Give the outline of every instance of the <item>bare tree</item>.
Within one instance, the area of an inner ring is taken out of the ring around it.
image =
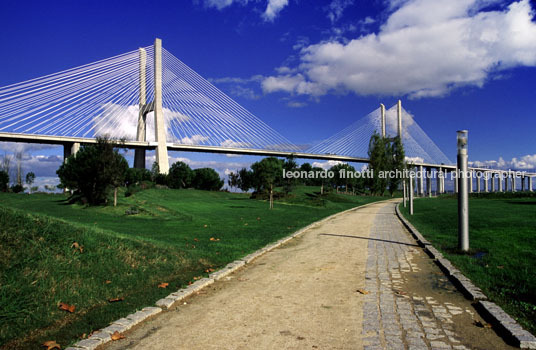
[[[16,163],[16,177],[17,185],[23,186],[22,185],[22,160],[23,152],[20,150],[15,153]]]

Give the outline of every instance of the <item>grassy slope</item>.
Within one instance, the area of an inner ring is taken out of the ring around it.
[[[375,200],[380,198],[331,195],[318,199],[312,188],[297,188],[293,196],[284,201],[276,202],[274,211],[267,210],[267,202],[248,199],[247,195],[189,190],[147,190],[130,197],[121,199],[118,207],[88,207],[65,204],[65,196],[40,194],[22,195],[0,193],[0,344],[5,348],[34,348],[44,341],[54,339],[64,346],[81,336],[101,327],[141,307],[153,304],[156,300],[185,285],[196,277],[206,274],[206,269],[222,266],[327,215]],[[58,310],[59,301],[76,305],[76,312],[71,314]],[[83,253],[76,252],[71,246],[75,241],[84,247]],[[125,215],[125,211],[134,207],[141,213],[136,215]],[[125,297],[124,302],[108,303],[109,298]],[[169,282],[168,289],[156,288],[160,282]],[[211,237],[219,238],[215,243]]]
[[[414,215],[410,217],[406,208],[400,207],[404,214],[418,229],[428,239],[457,267],[480,287],[488,297],[499,304],[532,333],[536,333],[536,275],[533,270],[536,259],[536,198],[510,198],[494,195],[480,198],[472,197],[469,202],[470,212],[470,239],[471,255],[458,254],[454,248],[457,247],[457,198],[451,196],[434,199],[421,198],[414,202]]]

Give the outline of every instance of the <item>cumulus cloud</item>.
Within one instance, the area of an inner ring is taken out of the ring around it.
[[[529,0],[514,2],[502,10],[486,11],[485,7],[495,2],[477,0],[409,0],[397,2],[392,13],[381,26],[379,32],[367,34],[346,42],[331,40],[308,46],[302,49],[297,73],[277,75],[265,78],[261,85],[265,93],[279,91],[317,96],[323,95],[331,91],[350,91],[360,95],[408,95],[412,98],[443,96],[453,89],[462,86],[481,86],[494,74],[506,69],[521,66],[536,66],[536,23],[532,22],[533,12]]]
[[[203,143],[209,139],[209,137],[197,134],[191,137],[185,136],[187,137],[182,138],[179,143],[187,145],[198,145]]]
[[[288,5],[288,0],[268,0],[268,3],[265,12],[263,13],[263,17],[265,21],[274,21],[274,20],[282,9]]]
[[[238,3],[244,5],[248,3],[248,0],[204,0],[204,3],[203,1],[205,7],[214,8],[221,10],[227,7],[232,5],[234,3]]]
[[[325,170],[329,170],[332,167],[339,164],[343,164],[343,162],[339,161],[331,160],[327,160],[329,161],[324,161],[322,162],[316,161],[312,163],[312,167],[317,167],[321,168]]]
[[[332,0],[330,4],[326,7],[327,16],[330,20],[332,24],[341,18],[345,9],[350,6],[354,3],[354,0]]]
[[[468,163],[472,166],[477,167],[489,168],[500,169],[508,170],[506,169],[525,170],[529,170],[536,169],[536,154],[531,155],[527,155],[520,157],[515,157],[510,160],[506,160],[501,157],[497,160],[475,161]]]

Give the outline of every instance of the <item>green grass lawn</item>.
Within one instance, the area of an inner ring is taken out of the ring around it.
[[[421,233],[459,269],[477,285],[493,301],[497,303],[522,324],[529,331],[536,334],[536,275],[535,271],[536,257],[536,197],[532,196],[528,197],[495,194],[486,195],[480,194],[471,197],[469,201],[470,254],[461,254],[457,252],[457,198],[453,196],[445,196],[437,198],[425,198],[414,200],[414,215],[410,216],[407,208],[400,207],[403,213]]]
[[[208,273],[207,269],[216,269],[290,233],[310,223],[337,212],[383,198],[329,194],[320,198],[318,188],[299,187],[288,197],[275,203],[275,208],[269,211],[267,201],[252,200],[245,194],[188,190],[153,189],[139,192],[130,197],[121,197],[118,207],[90,207],[66,204],[66,195],[0,193],[0,348],[5,349],[36,349],[46,340],[55,340],[65,348],[85,334],[105,326],[110,322],[145,306],[153,305],[155,301]],[[77,307],[74,313],[69,313],[58,308],[60,301]],[[163,282],[169,283],[167,290],[156,287]],[[73,246],[74,241],[83,247],[82,252]],[[108,302],[115,298],[124,298],[121,302]],[[127,216],[127,211],[139,213]]]

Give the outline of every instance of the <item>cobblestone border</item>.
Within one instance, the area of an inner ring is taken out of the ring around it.
[[[511,317],[497,305],[487,300],[487,296],[456,268],[438,251],[421,234],[401,213],[399,209],[401,202],[396,205],[396,213],[398,217],[404,225],[414,237],[417,242],[434,261],[461,292],[470,300],[477,301],[476,307],[482,317],[491,323],[498,332],[513,342],[513,344],[522,349],[536,349],[536,337],[524,329]]]
[[[95,332],[87,339],[82,340],[64,350],[93,350],[105,343],[111,341],[111,336],[116,330],[120,333],[124,332],[143,321],[165,310],[170,308],[176,303],[184,300],[200,290],[229,275],[247,264],[251,263],[257,258],[277,248],[291,240],[301,235],[308,230],[348,212],[364,208],[382,201],[376,201],[348,209],[331,215],[323,219],[312,223],[288,236],[266,246],[242,258],[230,263],[223,268],[210,274],[207,278],[200,279],[187,287],[170,294],[166,297],[159,300],[155,303],[157,307],[148,307],[113,322],[109,326]]]

